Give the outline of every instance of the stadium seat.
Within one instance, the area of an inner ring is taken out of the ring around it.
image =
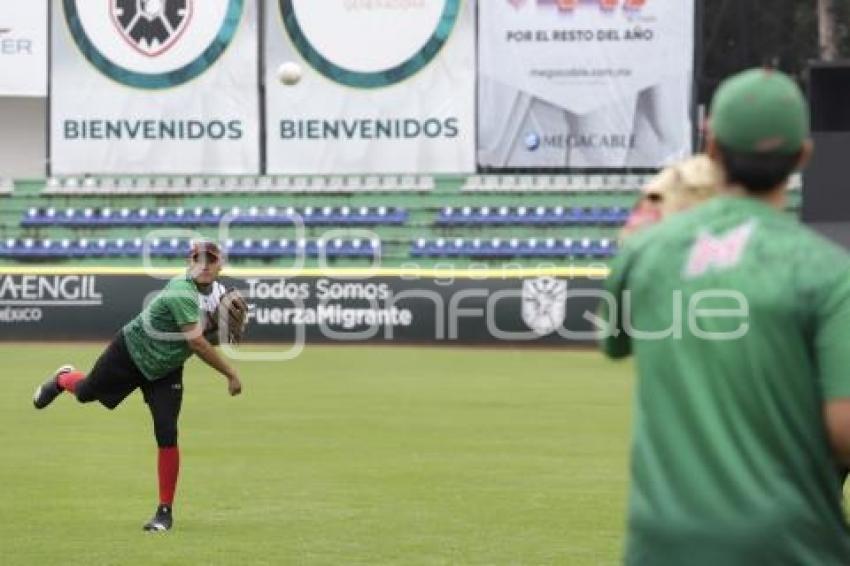
[[[155,185],[155,179],[148,177],[137,177],[135,180],[135,184],[132,185],[132,193],[139,195],[154,194],[156,190]]]
[[[110,177],[97,178],[93,177],[86,180],[84,184],[88,187],[87,194],[94,195],[110,195],[114,194],[117,183],[115,179]]]
[[[262,193],[273,193],[278,191],[278,187],[276,184],[276,177],[262,176],[255,179],[254,193],[255,192],[259,194]]]
[[[535,175],[528,180],[530,189],[536,192],[544,192],[551,191],[554,186],[553,177],[548,175]]]
[[[324,192],[328,185],[328,180],[326,177],[318,176],[308,178],[308,182],[307,189],[312,193],[319,193]]]
[[[422,192],[432,191],[436,186],[436,182],[433,176],[419,176],[417,180],[417,185],[416,190]]]
[[[189,240],[181,239],[124,240],[90,239],[65,240],[10,239],[0,242],[0,258],[24,260],[50,259],[55,260],[62,259],[113,258],[118,257],[137,258],[148,252],[152,257],[176,259],[187,257],[190,249]],[[267,239],[258,240],[244,239],[228,241],[224,247],[230,259],[270,259],[296,256],[302,254],[311,257],[324,256],[330,258],[374,258],[380,255],[382,246],[380,240],[348,239],[291,241],[286,239],[274,241]]]
[[[484,207],[445,207],[439,211],[435,222],[436,226],[480,226],[493,225],[542,226],[595,225],[618,226],[624,224],[630,211],[623,207],[582,208],[546,207],[541,206],[533,207]]]
[[[344,179],[341,177],[335,176],[333,177],[327,178],[325,187],[324,188],[324,192],[333,193],[340,193],[347,192],[347,186]]]
[[[245,211],[235,206],[226,212],[220,207],[186,209],[182,207],[149,209],[145,208],[135,209],[123,208],[117,211],[107,208],[68,208],[60,212],[53,208],[31,208],[26,211],[21,221],[21,227],[62,226],[76,228],[135,227],[149,226],[168,227],[214,226],[227,216],[233,225],[262,226],[285,226],[294,224],[299,217],[307,226],[359,226],[402,225],[407,222],[409,214],[405,209],[390,207],[325,207],[285,208],[252,206]]]
[[[167,194],[170,190],[171,186],[169,178],[163,177],[159,177],[150,180],[150,186],[151,194]]]
[[[45,185],[42,192],[45,196],[50,196],[58,193],[61,187],[61,183],[60,180],[54,177],[51,177],[46,180]]]
[[[308,178],[299,176],[290,179],[291,182],[289,184],[290,192],[305,192],[309,190],[308,183]]]
[[[437,186],[434,177],[427,175],[395,176],[336,176],[332,177],[314,176],[309,177],[295,176],[250,176],[222,176],[122,177],[50,178],[45,184],[42,194],[46,196],[115,196],[174,195],[271,194],[289,193],[304,194],[345,194],[375,192],[429,192]]]
[[[46,195],[62,195],[73,196],[78,187],[79,183],[76,179],[51,177],[46,182],[43,190]]]
[[[172,177],[168,178],[157,179],[158,183],[155,190],[155,194],[164,195],[181,195],[186,193],[188,189],[188,180],[184,177]]]
[[[472,175],[467,178],[461,188],[462,191],[471,192],[479,191],[483,185],[483,177],[479,175]]]
[[[374,192],[378,191],[381,185],[379,176],[371,175],[364,178],[362,190],[365,192]]]
[[[519,176],[478,175],[469,177],[461,188],[461,192],[508,193],[565,193],[569,192],[596,193],[608,192],[612,193],[629,192],[636,190],[642,185],[635,182],[636,176],[610,175],[585,175],[581,176],[567,175],[541,175]]]
[[[543,240],[533,238],[523,239],[506,239],[494,238],[489,240],[480,238],[470,239],[459,238],[430,240],[421,238],[412,243],[410,253],[413,258],[479,258],[484,259],[507,258],[564,258],[571,257],[608,259],[616,253],[616,245],[609,240],[594,240],[586,239],[576,242],[571,239],[560,239],[550,238]]]
[[[206,185],[206,179],[199,177],[192,177],[189,182],[188,187],[188,193],[202,193]]]
[[[253,176],[242,176],[238,178],[235,193],[256,193],[259,177]]]
[[[400,190],[400,182],[397,176],[390,175],[386,175],[379,178],[378,190],[382,192],[394,192]]]
[[[379,241],[365,241],[357,239],[349,240],[340,239],[331,241],[317,240],[290,240],[286,239],[276,240],[265,239],[259,240],[245,239],[243,240],[232,240],[225,243],[225,249],[229,258],[234,259],[262,259],[293,258],[298,256],[311,257],[323,256],[329,258],[373,258],[380,255],[381,245]]]
[[[350,192],[354,193],[363,191],[364,187],[363,179],[358,176],[351,176],[344,179],[344,184],[346,192]]]
[[[173,246],[170,234],[157,241],[137,240],[146,231],[157,229],[211,231],[226,218],[232,227],[228,249],[235,260],[250,262],[296,257],[367,258],[377,254],[368,237],[357,241],[354,235],[319,240],[325,230],[367,228],[392,244],[381,257],[392,267],[414,258],[425,258],[423,266],[457,258],[458,266],[470,262],[511,262],[531,266],[547,261],[608,259],[615,253],[614,238],[629,214],[634,198],[628,193],[639,188],[647,176],[583,174],[479,175],[466,178],[392,174],[388,175],[138,176],[57,177],[47,181],[41,195],[34,196],[24,187],[9,208],[7,219],[20,226],[7,226],[8,241],[2,246],[0,257],[7,261],[61,260],[65,258],[102,259],[135,266],[146,248],[157,258],[181,258],[187,249],[180,239]],[[308,231],[301,242],[293,238],[292,227],[301,221]],[[462,182],[465,191],[475,187],[479,194],[463,195],[459,190]]]

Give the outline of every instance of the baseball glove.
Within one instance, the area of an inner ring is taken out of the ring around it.
[[[239,291],[235,289],[230,289],[223,295],[215,312],[213,318],[219,330],[222,340],[232,344],[237,344],[241,342],[244,336],[248,321],[248,305]],[[222,330],[225,334],[221,334]]]

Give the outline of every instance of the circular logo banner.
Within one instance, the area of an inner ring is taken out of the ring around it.
[[[298,52],[317,72],[339,84],[359,88],[381,88],[398,83],[414,75],[431,63],[446,44],[457,21],[462,0],[279,0],[284,27]]]
[[[65,18],[72,37],[84,57],[103,74],[118,82],[131,87],[147,89],[163,89],[179,86],[199,76],[214,65],[231,43],[238,29],[243,10],[244,0],[111,0],[94,2],[90,0],[63,0]]]

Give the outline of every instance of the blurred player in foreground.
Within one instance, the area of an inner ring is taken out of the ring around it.
[[[614,315],[606,304],[601,311],[615,321],[619,334],[604,340],[604,352],[616,359],[635,353],[638,372],[625,563],[654,565],[850,564],[850,536],[842,508],[842,480],[837,468],[850,465],[850,263],[845,251],[820,238],[783,212],[788,179],[810,156],[807,107],[798,86],[781,72],[754,69],[731,78],[720,87],[713,101],[708,155],[725,171],[724,194],[630,237],[613,265],[607,285],[622,310]]]
[[[697,155],[677,164],[665,168],[644,187],[642,193],[621,233],[621,237],[628,237],[641,229],[649,226],[672,214],[691,208],[709,199],[717,194],[723,182],[721,173],[715,163],[706,155]]]
[[[227,378],[228,394],[235,396],[241,393],[242,387],[238,374],[213,347],[221,339],[238,343],[244,329],[247,307],[237,291],[228,291],[216,280],[222,267],[221,256],[218,246],[209,240],[193,243],[187,272],[171,280],[142,313],[125,325],[101,355],[87,376],[71,366],[62,366],[36,390],[33,400],[36,409],[44,409],[64,391],[72,393],[80,403],[98,401],[108,409],[113,410],[136,389],[140,389],[152,415],[155,436],[158,447],[158,471],[160,503],[154,517],[143,527],[147,531],[167,531],[173,526],[172,507],[179,472],[178,421],[183,395],[183,365],[194,354]]]

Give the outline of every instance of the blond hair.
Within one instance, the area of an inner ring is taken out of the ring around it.
[[[644,192],[649,195],[659,195],[661,202],[662,216],[666,216],[695,206],[717,195],[723,184],[722,173],[715,163],[706,155],[697,155],[679,163],[668,167],[663,170],[645,187]]]

